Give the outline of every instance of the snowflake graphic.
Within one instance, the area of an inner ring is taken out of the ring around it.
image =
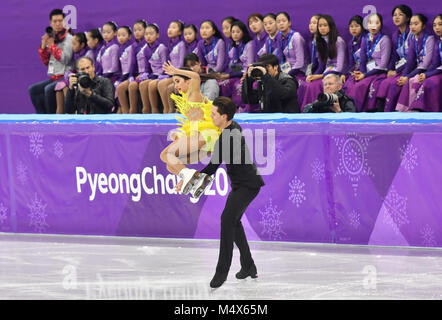
[[[355,133],[350,133],[345,137],[331,137],[335,142],[339,155],[339,163],[335,175],[336,176],[344,175],[348,177],[353,187],[354,195],[357,196],[359,181],[362,176],[374,176],[368,164],[367,150],[371,137],[369,136],[364,137],[360,136]]]
[[[284,154],[284,150],[282,146],[282,142],[275,137],[274,143],[272,140],[269,144],[269,149],[274,150],[273,155],[274,155],[274,160],[277,162],[281,160],[283,158]],[[267,154],[272,154],[268,151],[267,150]]]
[[[30,146],[29,146],[31,154],[32,154],[38,159],[43,152],[44,152],[43,145],[43,135],[37,132],[34,132],[29,135]]]
[[[60,159],[63,155],[63,145],[58,139],[54,144],[54,154]]]
[[[23,185],[27,182],[28,179],[27,174],[27,167],[22,163],[24,162],[19,161],[17,164],[16,168],[17,178],[19,182]]]
[[[431,227],[430,225],[426,224],[420,231],[422,240],[422,244],[427,247],[435,247],[437,244],[434,231]]]
[[[385,199],[381,210],[384,223],[385,223],[391,226],[398,236],[400,227],[405,224],[409,224],[408,216],[406,211],[407,203],[407,197],[400,196],[393,185]]]
[[[318,184],[321,180],[325,179],[325,164],[321,162],[320,161],[318,158],[316,158],[311,165],[312,169],[312,177]]]
[[[298,208],[302,202],[306,200],[305,189],[305,183],[303,183],[296,175],[295,177],[289,184],[289,200],[293,202]]]
[[[30,226],[34,227],[34,231],[39,232],[44,232],[47,227],[49,227],[50,226],[46,223],[46,219],[47,215],[45,212],[47,205],[46,203],[43,203],[42,199],[39,199],[37,193],[35,193],[34,198],[31,202],[32,203],[28,203],[28,207],[30,211],[29,215],[30,221],[29,226]]]
[[[265,210],[259,210],[260,216],[261,214],[261,219],[260,223],[263,227],[262,235],[267,235],[269,240],[281,240],[286,233],[281,230],[282,222],[280,221],[280,217],[283,211],[278,210],[277,206],[272,204],[272,198],[269,199],[269,204],[265,206]]]
[[[7,219],[7,210],[8,210],[1,201],[0,203],[0,225],[2,225]]]
[[[349,221],[350,219],[350,224],[354,229],[358,229],[360,225],[360,217],[359,213],[358,213],[353,209],[348,215]]]
[[[424,94],[424,87],[425,86],[421,85],[418,91],[416,96],[415,101],[419,100],[419,98],[422,97],[420,96]]]
[[[400,155],[402,162],[401,161],[401,166],[410,174],[413,169],[418,166],[418,161],[417,148],[415,147],[411,144],[404,144],[400,149]]]

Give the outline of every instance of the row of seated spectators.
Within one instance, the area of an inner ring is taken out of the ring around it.
[[[331,15],[317,13],[311,17],[309,27],[311,38],[307,39],[291,28],[290,15],[285,12],[263,15],[256,13],[250,15],[246,24],[230,16],[222,21],[222,35],[214,21],[204,20],[198,28],[178,20],[172,21],[167,29],[168,43],[160,42],[160,30],[156,24],[138,20],[131,27],[118,25],[110,20],[99,29],[73,34],[64,27],[64,13],[58,8],[50,13],[51,29],[42,37],[39,52],[42,62],[48,66],[48,80],[31,85],[29,89],[31,99],[37,113],[171,113],[176,111],[169,94],[175,91],[172,77],[164,73],[163,64],[169,61],[176,67],[187,67],[199,73],[210,73],[212,77],[204,77],[202,93],[212,100],[218,95],[231,97],[238,106],[238,112],[328,112],[351,111],[361,112],[380,111],[442,111],[442,15],[438,14],[432,21],[432,32],[427,31],[428,18],[421,14],[414,14],[407,5],[398,5],[392,9],[392,19],[397,28],[392,35],[383,34],[383,17],[378,12],[368,16],[366,30],[361,16],[352,16],[348,25],[352,39],[347,43],[341,38]],[[319,99],[337,99],[325,96],[320,93],[338,93],[354,103],[354,108],[310,108]],[[250,77],[251,65],[260,60],[266,74],[262,79]],[[89,88],[82,88],[78,72],[86,72],[94,79]],[[326,90],[325,86],[329,74],[336,75],[328,78],[334,89]],[[260,97],[253,99],[251,89],[259,91]],[[276,92],[283,101],[271,96],[269,91]],[[278,73],[270,72],[276,66]],[[81,59],[82,65],[75,63]]]

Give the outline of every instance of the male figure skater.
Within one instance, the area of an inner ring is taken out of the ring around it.
[[[231,182],[231,191],[228,196],[221,218],[220,250],[216,272],[210,283],[210,287],[218,288],[225,282],[231,265],[233,252],[233,244],[236,244],[240,252],[241,269],[235,276],[239,279],[244,279],[249,276],[257,278],[257,269],[253,260],[241,221],[241,217],[251,202],[258,194],[264,182],[257,169],[256,165],[251,161],[250,154],[239,124],[232,120],[237,108],[231,99],[226,97],[218,97],[212,102],[211,116],[213,122],[222,132],[215,145],[210,163],[200,172],[212,176],[223,161],[226,165],[227,173]],[[176,190],[180,192],[182,181],[176,185]]]

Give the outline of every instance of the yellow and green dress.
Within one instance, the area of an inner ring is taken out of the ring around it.
[[[173,94],[171,94],[171,98],[175,103],[178,110],[183,117],[179,116],[175,116],[179,123],[177,136],[180,138],[184,136],[190,137],[199,133],[207,143],[201,148],[208,152],[213,151],[214,146],[221,132],[219,128],[215,126],[211,117],[210,118],[212,101],[203,96],[203,102],[189,102],[186,93],[181,93],[181,96]],[[197,121],[193,119],[193,121],[188,118],[188,113],[193,108],[199,108],[203,111],[204,115],[202,119]]]

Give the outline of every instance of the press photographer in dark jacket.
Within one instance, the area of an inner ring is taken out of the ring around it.
[[[95,70],[93,61],[87,57],[82,57],[77,62],[77,69],[80,73],[70,75],[69,80],[69,89],[67,93],[65,105],[66,111],[67,113],[88,114],[102,114],[111,113],[115,105],[114,96],[114,87],[110,80],[107,78],[95,75]]]
[[[303,110],[303,113],[325,113],[356,112],[356,107],[354,102],[352,98],[346,95],[342,89],[342,82],[340,76],[336,74],[330,73],[323,78],[323,83],[324,93],[320,93],[317,100],[312,103],[306,105]]]
[[[297,97],[297,93],[298,85],[297,80],[285,73],[279,71],[279,60],[274,54],[264,54],[259,58],[257,63],[250,65],[242,84],[242,102],[249,104],[260,104],[262,112],[267,113],[291,113],[300,112]],[[257,81],[257,89],[252,88],[255,81]]]

